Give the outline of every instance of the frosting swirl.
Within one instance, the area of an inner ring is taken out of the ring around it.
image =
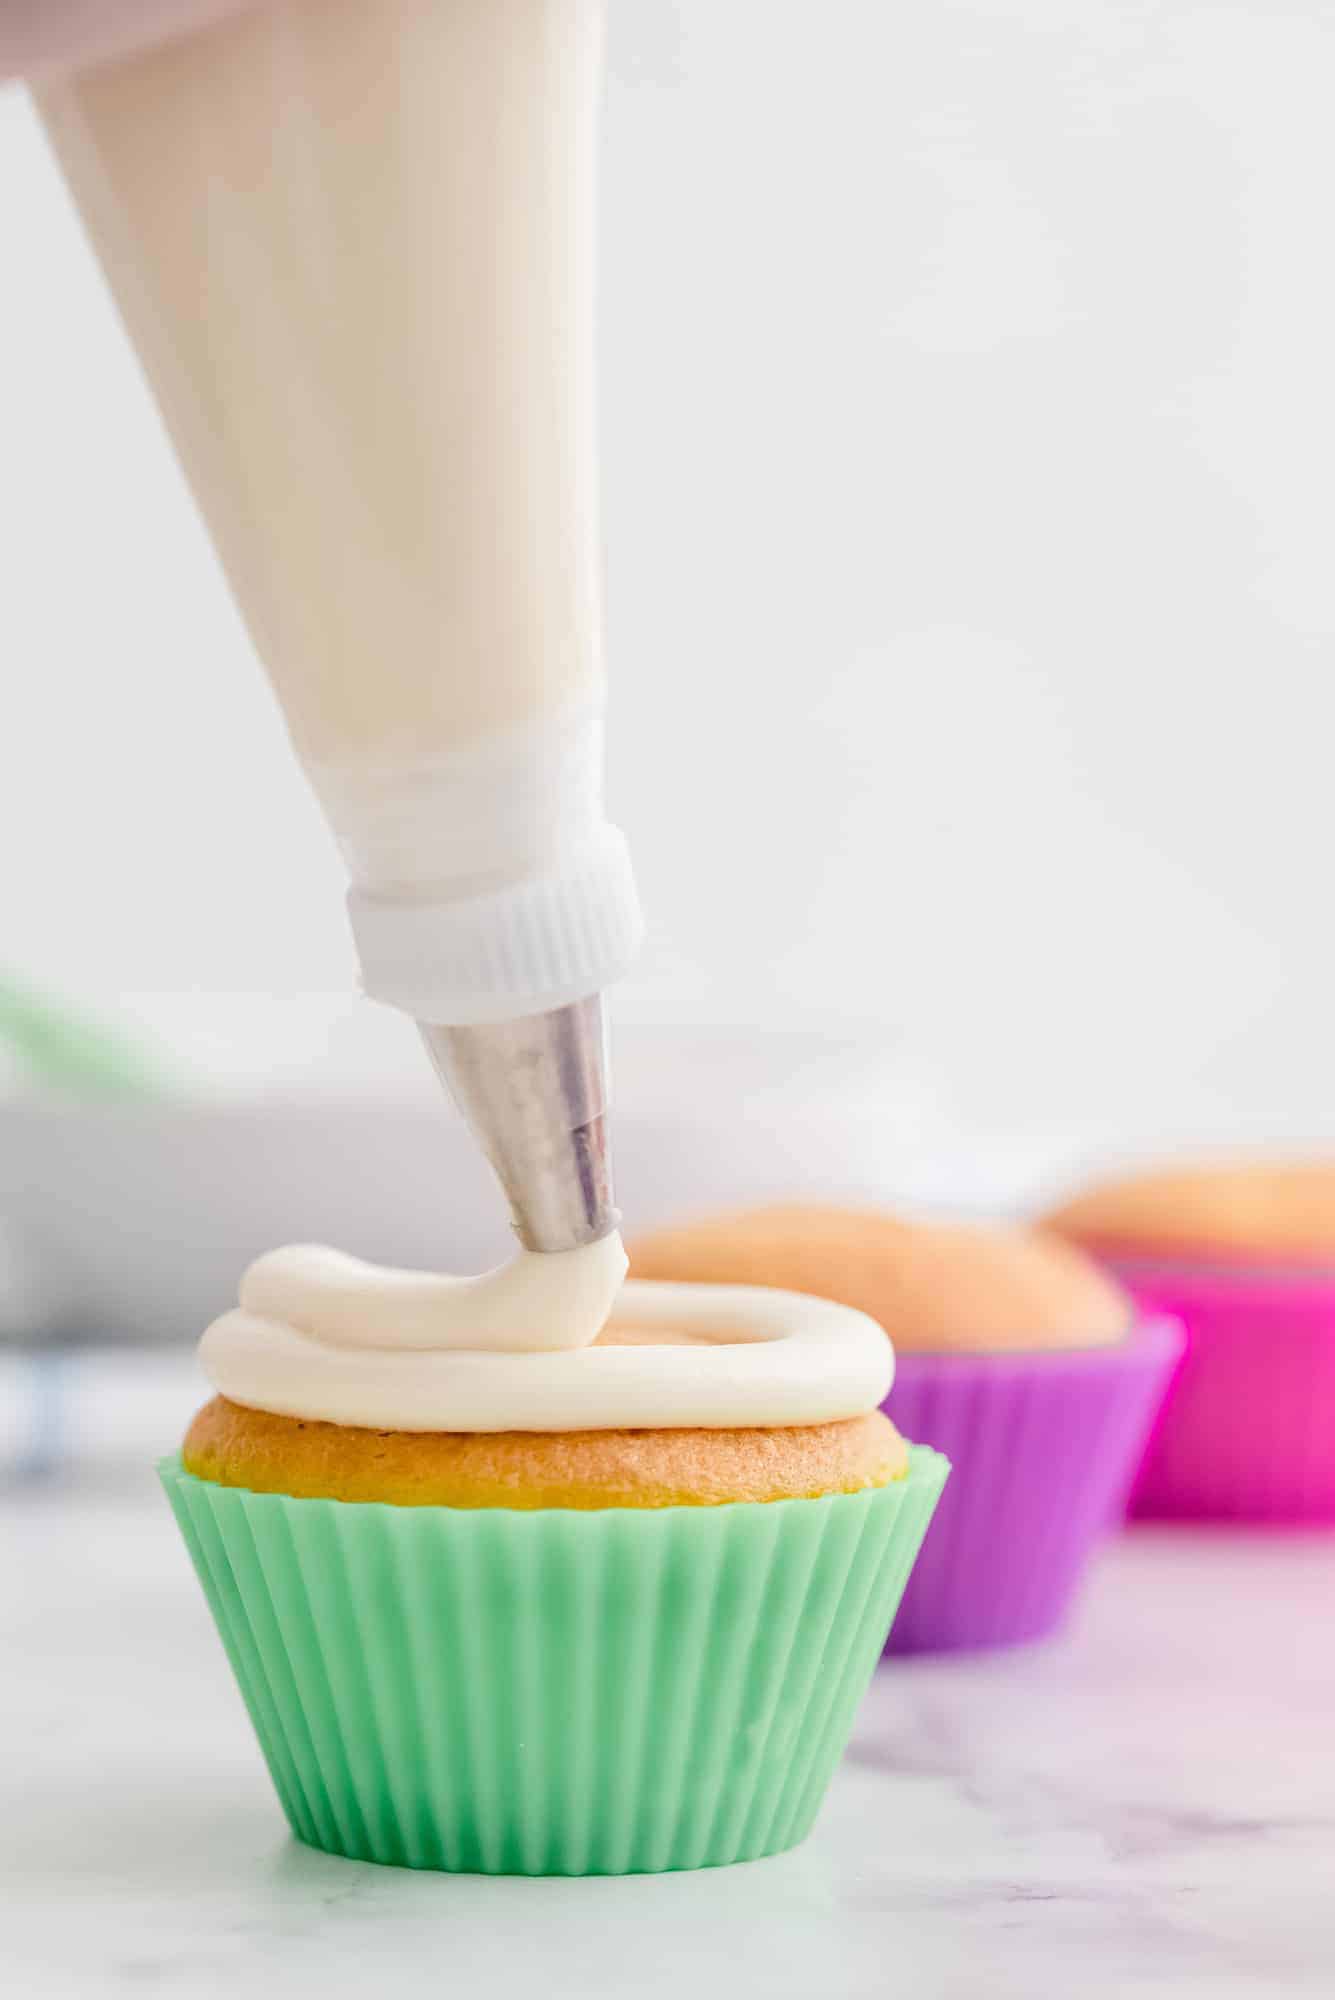
[[[471,1280],[383,1269],[327,1249],[304,1246],[269,1253],[247,1271],[237,1308],[213,1322],[200,1343],[200,1360],[214,1388],[232,1401],[281,1415],[369,1428],[467,1432],[759,1427],[816,1424],[862,1415],[882,1402],[893,1379],[893,1352],[880,1325],[857,1311],[809,1296],[756,1288],[633,1281],[621,1288],[626,1257],[616,1237],[559,1255],[523,1252],[497,1270]]]

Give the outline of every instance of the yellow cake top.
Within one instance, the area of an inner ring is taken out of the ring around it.
[[[772,1501],[866,1491],[907,1477],[908,1451],[892,1424],[879,1412],[828,1424],[738,1429],[605,1430],[557,1433],[451,1433],[376,1431],[273,1415],[216,1397],[195,1416],[181,1454],[186,1471],[217,1484],[302,1498],[460,1508],[499,1507],[513,1510],[638,1508]]]
[[[900,1351],[991,1351],[1074,1348],[1110,1344],[1126,1334],[1132,1310],[1126,1296],[1081,1251],[1051,1237],[1012,1228],[910,1221],[880,1210],[786,1203],[714,1216],[641,1236],[628,1246],[635,1277],[763,1286],[810,1293],[858,1308],[880,1322]]]
[[[1044,1215],[1039,1227],[1070,1242],[1146,1256],[1206,1256],[1214,1260],[1259,1259],[1318,1264],[1335,1263],[1335,1159],[1315,1157],[1283,1160],[1217,1160],[1132,1172],[1092,1185]]]

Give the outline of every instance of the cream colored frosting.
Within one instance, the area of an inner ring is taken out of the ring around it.
[[[480,1276],[462,1277],[383,1268],[323,1246],[292,1246],[266,1254],[248,1268],[239,1287],[240,1307],[247,1316],[284,1325],[329,1346],[367,1350],[474,1350],[531,1352],[587,1346],[605,1324],[629,1266],[620,1236],[616,1232],[569,1252],[541,1253],[521,1249],[509,1262]]]
[[[46,120],[303,761],[335,818],[344,792],[556,710],[598,698],[602,683],[592,352],[596,131],[604,10],[602,0],[272,1],[200,35],[177,37],[122,61],[63,76],[42,93]]]
[[[495,1271],[470,1280],[383,1269],[326,1249],[299,1246],[262,1257],[244,1276],[240,1306],[212,1324],[200,1344],[201,1363],[214,1387],[233,1401],[278,1414],[372,1428],[477,1432],[798,1425],[852,1418],[877,1407],[892,1386],[894,1354],[882,1329],[869,1316],[813,1297],[748,1287],[632,1282],[620,1288],[626,1262],[618,1237],[558,1255],[523,1252]]]

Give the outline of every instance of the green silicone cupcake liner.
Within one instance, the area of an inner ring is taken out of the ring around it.
[[[454,1871],[533,1874],[614,1874],[714,1866],[784,1850],[807,1834],[842,1750],[949,1469],[939,1453],[914,1447],[907,1479],[866,1493],[773,1503],[587,1512],[413,1508],[260,1495],[194,1479],[174,1456],[159,1467],[293,1832],[310,1845],[361,1860]]]

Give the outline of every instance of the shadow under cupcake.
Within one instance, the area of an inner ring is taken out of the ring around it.
[[[646,1276],[688,1276],[698,1281],[777,1285],[852,1304],[876,1319],[893,1338],[897,1373],[885,1407],[898,1428],[946,1453],[954,1469],[889,1637],[890,1652],[997,1646],[1040,1638],[1063,1623],[1099,1537],[1117,1522],[1183,1345],[1179,1327],[1164,1316],[1138,1314],[1125,1294],[1077,1250],[1023,1231],[909,1222],[880,1212],[795,1205],[726,1215],[654,1234],[631,1245],[632,1269]]]
[[[1039,1226],[1095,1255],[1148,1313],[1172,1313],[1186,1328],[1187,1353],[1132,1495],[1131,1511],[1141,1517],[1310,1524],[1335,1522],[1335,1163],[1325,1159],[1211,1162],[1143,1172],[1093,1185],[1046,1216]]]

